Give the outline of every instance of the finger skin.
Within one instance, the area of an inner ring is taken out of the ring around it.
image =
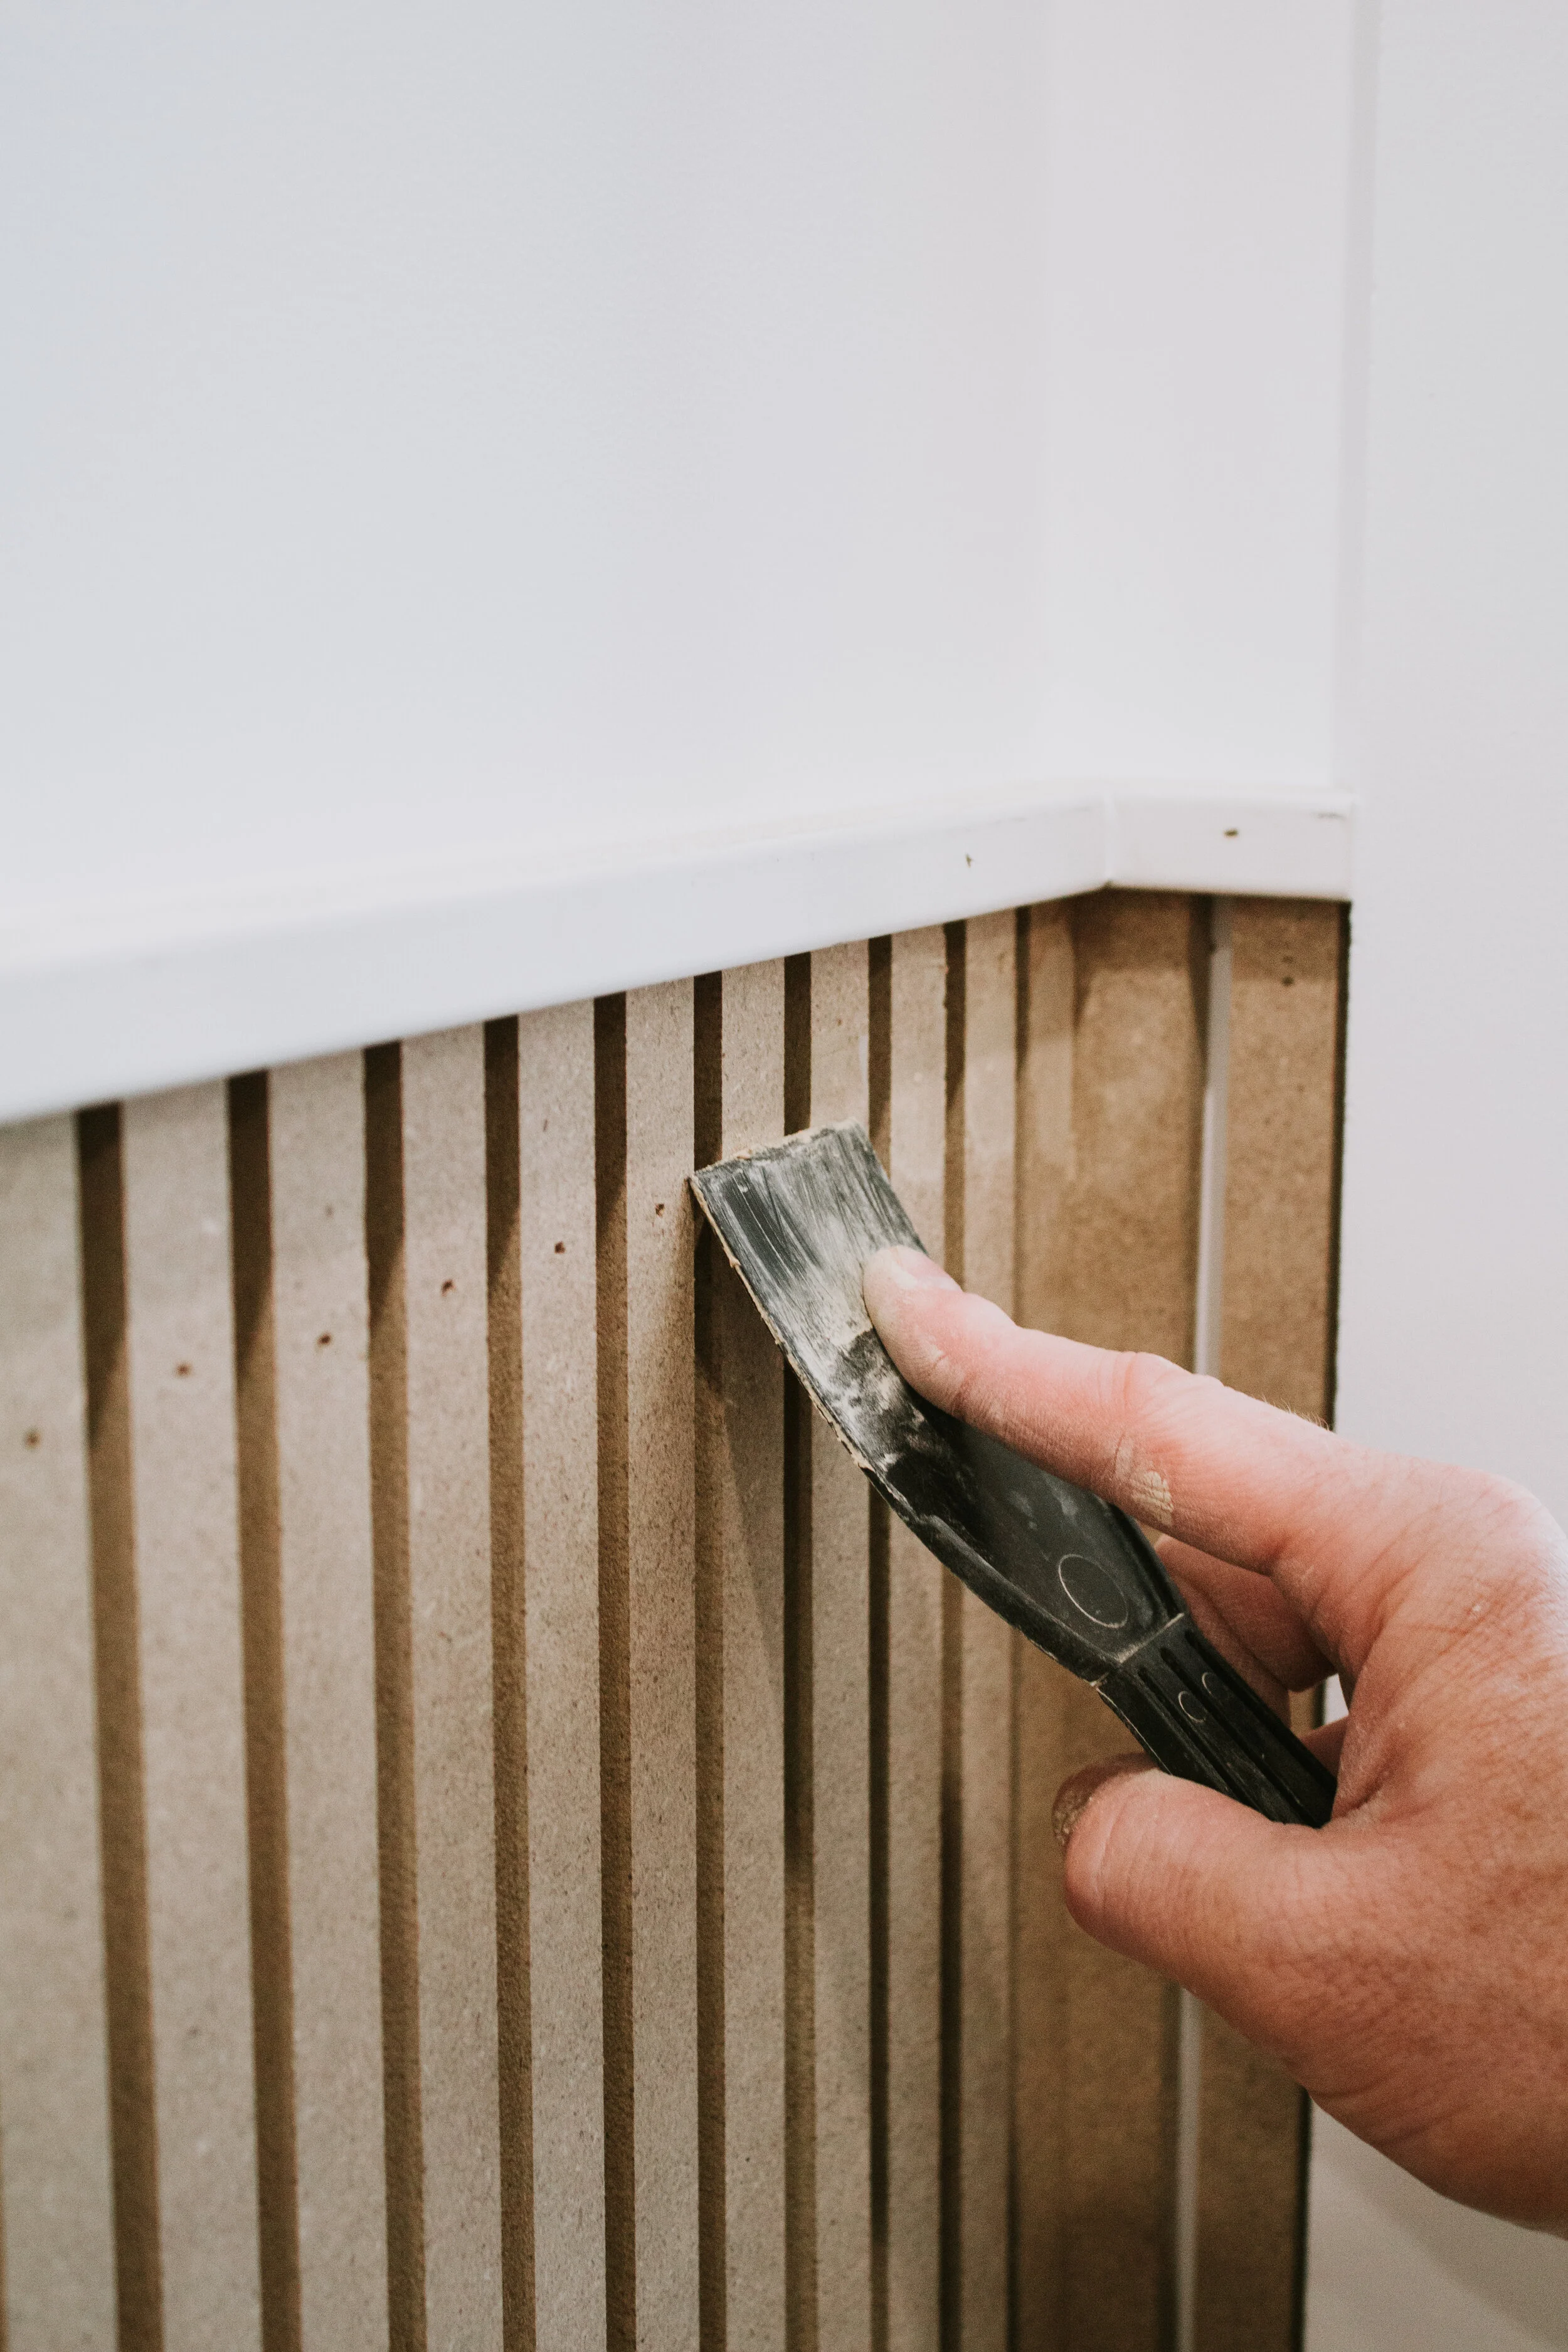
[[[1485,1864],[1471,1826],[1460,1839],[1472,1872],[1445,1870],[1427,1841],[1347,1821],[1320,1832],[1274,1825],[1214,1792],[1152,1770],[1123,1772],[1103,1781],[1085,1801],[1067,1844],[1064,1885],[1071,1916],[1095,1938],[1184,1984],[1246,2036],[1279,2058],[1321,2107],[1441,2192],[1533,2227],[1568,2235],[1568,1986],[1548,1937],[1497,1925],[1542,1909],[1547,1886],[1514,1856]],[[1551,1890],[1561,1934],[1561,1888]]]
[[[866,1304],[900,1369],[924,1395],[1163,1529],[1163,1553],[1199,1622],[1275,1703],[1331,1665],[1352,1691],[1348,1719],[1310,1736],[1340,1777],[1334,1819],[1321,1832],[1273,1824],[1212,1790],[1126,1767],[1062,1791],[1066,1900],[1091,1936],[1185,1984],[1289,2068],[1327,2111],[1446,2195],[1568,2236],[1568,1542],[1534,1498],[1480,1474],[1375,1454],[1153,1358],[1115,1355],[1015,1327],[996,1307],[964,1295],[913,1253],[891,1253],[866,1268]]]
[[[867,1308],[902,1374],[930,1400],[1199,1550],[1271,1577],[1322,1654],[1357,1674],[1410,1576],[1426,1562],[1439,1524],[1448,1538],[1442,1590],[1427,1580],[1421,1608],[1434,1658],[1496,1598],[1504,1551],[1521,1521],[1550,1521],[1532,1498],[1498,1480],[1355,1447],[1321,1428],[1149,1355],[1111,1352],[1018,1327],[993,1304],[914,1273],[920,1253],[891,1249],[870,1260],[863,1275]]]

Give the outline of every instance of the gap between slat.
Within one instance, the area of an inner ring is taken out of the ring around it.
[[[79,1118],[84,1339],[89,1413],[89,1465],[114,2202],[116,2273],[120,2352],[161,2352],[163,2333],[140,1664],[128,1368],[121,1131],[118,1105],[85,1110]]]
[[[370,1392],[382,1984],[390,2341],[393,2352],[426,2352],[422,2135],[419,2072],[418,1977],[408,1529],[406,1333],[405,1294],[401,1048],[394,1043],[365,1053],[365,1222],[370,1303]]]
[[[230,1080],[228,1092],[229,1165],[245,1714],[246,1776],[263,2345],[268,2352],[297,2352],[301,2338],[281,1608],[281,1577],[268,1077],[259,1071]]]

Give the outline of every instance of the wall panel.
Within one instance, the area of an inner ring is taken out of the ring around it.
[[[406,1550],[414,1944],[425,2341],[499,2347],[501,2340],[500,2208],[497,2079],[496,1879],[489,1475],[484,1064],[482,1032],[467,1028],[409,1042],[402,1055],[403,1259],[406,1397]]]
[[[136,1100],[125,1108],[122,1134],[126,1312],[146,1834],[146,1893],[163,2339],[168,2352],[261,2340],[245,1741],[246,1727],[225,1089],[212,1085]]]
[[[957,1804],[946,1809],[958,1848],[946,1871],[957,1908],[949,1940],[948,2063],[957,2094],[948,2116],[950,2201],[944,2252],[952,2280],[944,2297],[950,2327],[972,2352],[1005,2352],[1008,2338],[1013,1996],[1012,1969],[1014,1696],[1017,1638],[974,1596],[951,1578],[947,1582],[947,1758],[958,1779]],[[949,1145],[958,1161],[963,1218],[949,1267],[966,1285],[1011,1310],[1015,1307],[1017,996],[1016,919],[1008,913],[970,920],[963,934],[962,1070],[949,1075],[950,1101],[957,1112]]]
[[[1220,1362],[1227,1384],[1318,1419],[1331,1413],[1343,910],[1310,901],[1233,901],[1225,1260]],[[1279,2067],[1211,2014],[1205,2014],[1200,2118],[1195,2307],[1195,2341],[1207,2352],[1286,2352],[1299,2340],[1308,2111],[1305,2096]]]
[[[374,1554],[371,1521],[363,1082],[360,1056],[344,1055],[276,1071],[268,1085],[280,1652],[279,1662],[283,1732],[300,2340],[305,2352],[355,2351],[385,2341],[387,2267],[377,1838]]]
[[[57,1118],[0,1131],[0,2336],[10,2352],[107,2352],[115,2336],[115,2283],[98,1790],[94,1764],[93,1591],[87,1473],[87,1391],[79,1295],[78,1180],[72,1122]]]
[[[1093,1696],[1011,1636],[889,1517],[796,1390],[689,1201],[690,1166],[826,1118],[865,1118],[921,1233],[968,1286],[1078,1337],[1185,1356],[1193,1340],[1205,908],[1184,898],[1112,893],[750,967],[83,1114],[79,1126],[0,1134],[3,1433],[1,1736],[17,1764],[0,1800],[0,2214],[8,2344],[243,2345],[714,2352],[1158,2352],[1173,2325],[1173,2002],[1169,1987],[1091,1946],[1065,1918],[1048,1812],[1060,1777],[1124,1738]],[[1339,992],[1338,916],[1277,902],[1235,908],[1224,1366],[1237,1383],[1321,1411],[1328,1381]],[[1199,2346],[1290,2342],[1300,2175],[1294,2088],[1211,2025],[1200,2122]]]
[[[809,1485],[811,2000],[814,2342],[844,2352],[869,2352],[871,2323],[870,1700],[870,1496],[863,1477],[830,1433],[802,1402],[801,1421]],[[809,1119],[812,1124],[869,1118],[870,1003],[868,950],[858,944],[822,951],[810,958]]]
[[[1062,1330],[1101,1346],[1145,1349],[1179,1361],[1189,1360],[1194,1319],[1202,1086],[1200,919],[1191,901],[1161,894],[1110,892],[1076,902],[1071,1165],[1057,1228],[1055,1286]],[[1173,2320],[1173,2210],[1176,2011],[1173,1990],[1134,1964],[1101,1950],[1058,1914],[1064,1986],[1062,2251],[1065,2338],[1079,2352],[1138,2352],[1163,2345]],[[1127,1736],[1085,1685],[1063,1680],[1064,1759],[1068,1769],[1128,1747]]]

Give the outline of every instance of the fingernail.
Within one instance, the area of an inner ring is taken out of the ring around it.
[[[1071,1776],[1058,1790],[1053,1807],[1052,1828],[1058,1847],[1065,1851],[1072,1833],[1093,1795],[1109,1781],[1131,1772],[1154,1769],[1149,1758],[1142,1753],[1121,1755],[1088,1766]]]
[[[899,1288],[908,1290],[941,1287],[954,1289],[959,1287],[952,1278],[921,1250],[904,1245],[886,1248],[868,1260],[863,1273],[863,1281],[875,1271],[878,1280],[885,1280]]]

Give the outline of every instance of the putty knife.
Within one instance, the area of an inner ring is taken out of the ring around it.
[[[795,1373],[879,1493],[928,1548],[992,1609],[1099,1693],[1161,1768],[1232,1796],[1276,1822],[1321,1825],[1332,1811],[1336,1780],[1194,1627],[1152,1546],[1128,1514],[923,1401],[900,1376],[870,1323],[860,1291],[863,1265],[885,1245],[921,1246],[860,1125],[821,1127],[693,1174],[692,1186],[726,1253]]]

